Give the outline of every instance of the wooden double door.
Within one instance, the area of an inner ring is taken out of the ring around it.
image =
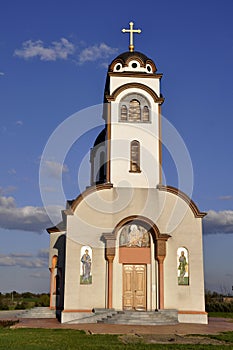
[[[123,309],[128,310],[146,310],[146,299],[147,295],[146,286],[146,265],[142,264],[134,265],[123,264]]]

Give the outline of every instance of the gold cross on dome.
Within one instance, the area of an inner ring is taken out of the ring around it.
[[[130,29],[122,29],[122,32],[125,33],[130,33],[130,38],[129,51],[132,52],[134,51],[133,36],[134,33],[141,33],[141,29],[133,29],[133,27],[134,23],[132,22],[129,23]]]

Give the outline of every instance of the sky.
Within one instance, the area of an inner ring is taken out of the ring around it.
[[[108,1],[44,0],[3,0],[1,4],[0,21],[0,235],[0,292],[15,291],[49,292],[48,254],[49,236],[45,228],[51,225],[41,197],[41,184],[39,180],[40,161],[47,142],[60,124],[75,113],[102,103],[108,64],[119,54],[128,50],[128,35],[121,33],[121,28],[127,28],[131,20],[143,32],[135,37],[135,49],[145,54],[155,62],[159,73],[163,73],[162,84],[162,93],[165,99],[162,109],[163,116],[170,121],[182,137],[191,157],[194,176],[192,198],[200,210],[208,213],[204,221],[203,233],[205,284],[206,289],[227,293],[232,293],[233,277],[233,176],[232,148],[233,110],[233,2],[229,0],[207,0],[203,1],[167,0],[162,1],[150,0],[146,2],[125,0],[112,3]],[[78,182],[79,167],[87,157],[102,124],[101,115],[93,114],[93,127],[84,135],[79,130],[85,130],[86,120],[80,118],[77,128],[77,138],[62,164],[54,160],[47,162],[47,175],[50,179],[50,186],[43,188],[43,193],[55,193],[59,175],[62,171],[62,183],[65,199],[75,198],[83,188],[89,184],[89,175],[81,172],[81,186]],[[163,154],[163,168],[168,184],[177,186],[176,169],[165,148]],[[60,201],[52,208],[59,221],[60,209],[66,205]]]

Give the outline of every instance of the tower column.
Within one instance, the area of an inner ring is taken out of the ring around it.
[[[159,294],[158,296],[159,302],[159,309],[164,309],[164,260],[166,256],[166,242],[167,238],[163,237],[165,238],[158,238],[157,242],[156,243],[156,259],[158,262],[158,280],[159,286],[158,290]]]
[[[113,264],[114,256],[109,256],[108,258],[107,256],[108,266],[108,293],[107,304],[107,308],[111,309],[112,307],[112,300],[113,292],[112,294],[113,288]]]
[[[116,239],[113,233],[105,233],[101,236],[105,242],[105,259],[107,260],[108,264],[108,272],[107,291],[107,308],[112,308],[113,288],[113,261],[115,257],[115,249]]]
[[[158,264],[158,272],[159,290],[159,309],[164,309],[164,268],[163,264],[164,260],[164,257],[159,257],[157,258]]]

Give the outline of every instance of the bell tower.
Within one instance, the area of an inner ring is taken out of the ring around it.
[[[130,22],[130,29],[123,29],[122,32],[130,33],[130,38],[129,51],[122,53],[113,60],[109,66],[107,74],[104,96],[105,107],[104,112],[105,125],[104,138],[102,131],[101,144],[99,135],[99,141],[95,143],[101,154],[105,153],[105,163],[98,161],[101,171],[93,170],[99,167],[92,166],[92,173],[103,174],[102,178],[97,176],[97,180],[92,177],[92,184],[107,182],[112,183],[114,187],[127,187],[156,188],[161,181],[161,105],[164,100],[160,93],[160,81],[163,75],[156,73],[157,69],[154,62],[144,54],[134,50],[133,35],[136,33],[141,33],[141,29],[133,29],[133,22]],[[95,160],[100,159],[100,153],[97,157],[98,150],[97,148]]]

